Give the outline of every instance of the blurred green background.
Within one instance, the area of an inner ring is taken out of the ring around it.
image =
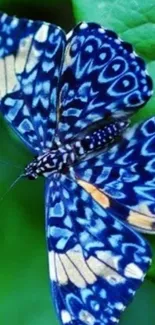
[[[5,197],[0,203],[0,325],[54,325],[58,324],[52,304],[50,294],[47,264],[46,243],[44,229],[44,184],[42,178],[35,182],[31,182],[27,180],[20,181]],[[120,34],[121,38],[132,43],[137,51],[147,61],[149,72],[155,81],[155,0],[65,0],[47,0],[34,2],[29,0],[0,0],[0,10],[21,17],[25,17],[33,19],[45,20],[59,25],[67,31],[71,28],[79,21],[83,20],[99,22],[106,27],[113,29]],[[20,173],[18,166],[22,169],[32,158],[30,154],[23,144],[17,139],[5,123],[0,117],[0,135],[1,139],[0,154],[0,199],[12,182],[17,178]],[[138,292],[132,304],[128,307],[123,316],[121,321],[121,325],[141,324],[142,325],[151,325],[155,323],[155,310],[154,306],[155,298],[155,265],[153,264],[151,269],[144,284]],[[142,119],[155,114],[155,98],[154,96],[147,105],[135,118],[135,120]],[[147,236],[151,244],[155,253],[155,237]],[[2,161],[9,162],[3,165]]]

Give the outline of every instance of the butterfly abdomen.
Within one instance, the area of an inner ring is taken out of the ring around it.
[[[125,120],[126,121],[123,120],[119,121],[111,121],[111,122],[88,133],[82,140],[78,141],[75,142],[74,146],[76,150],[77,155],[80,156],[88,153],[93,151],[99,150],[103,148],[103,149],[107,146],[115,141],[117,137],[119,137],[127,127],[129,123],[129,121]]]

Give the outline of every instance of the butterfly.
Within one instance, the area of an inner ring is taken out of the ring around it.
[[[131,45],[123,41],[113,32],[95,23],[80,23],[66,35],[60,27],[44,22],[10,17],[6,14],[0,14],[0,21],[0,109],[5,119],[33,154],[34,158],[24,171],[24,176],[34,180],[41,175],[46,178],[45,201],[46,227],[50,281],[55,307],[61,324],[76,325],[110,325],[119,322],[122,313],[143,281],[151,262],[151,251],[149,245],[138,232],[155,233],[155,177],[155,118],[153,117],[138,125],[129,126],[129,117],[148,101],[152,94],[152,81],[147,72],[144,61],[134,52]]]

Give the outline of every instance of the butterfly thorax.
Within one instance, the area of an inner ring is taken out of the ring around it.
[[[25,175],[30,179],[36,179],[40,175],[48,176],[50,173],[59,171],[60,172],[66,173],[71,165],[72,166],[79,161],[84,159],[88,159],[89,154],[96,154],[96,152],[106,148],[110,144],[114,142],[117,137],[121,135],[128,125],[130,123],[127,121],[113,121],[105,125],[94,130],[89,130],[83,138],[66,144],[61,144],[61,142],[57,143],[55,142],[53,151],[52,149],[36,157],[25,169]]]

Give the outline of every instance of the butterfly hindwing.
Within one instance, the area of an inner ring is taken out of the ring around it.
[[[115,218],[92,199],[90,195],[78,185],[75,181],[64,175],[55,174],[46,182],[46,227],[49,256],[49,265],[50,275],[56,308],[62,323],[70,325],[92,325],[113,324],[118,322],[121,313],[132,299],[135,292],[143,280],[150,263],[150,250],[148,244],[137,234]]]
[[[60,74],[63,53],[65,45],[65,35],[59,27],[40,21],[33,21],[25,19],[19,19],[15,17],[10,17],[5,14],[0,14],[0,71],[1,75],[0,84],[0,89],[1,111],[7,120],[22,139],[33,151],[38,152],[46,148],[51,148],[53,136],[55,132],[56,124],[57,86]]]
[[[75,137],[84,129],[88,127],[93,123],[102,119],[113,118],[127,117],[138,110],[149,98],[152,93],[152,83],[150,78],[147,73],[144,61],[135,54],[131,45],[120,40],[114,32],[108,30],[104,30],[100,25],[93,23],[81,23],[75,27],[75,29],[69,33],[65,52],[65,56],[59,88],[59,100],[58,115],[59,123],[58,128],[60,137],[62,142],[69,140]]]
[[[136,125],[128,129],[124,134],[120,142],[107,151],[86,161],[81,162],[75,169],[78,178],[80,178],[96,187],[96,189],[100,190],[101,194],[106,193],[110,198],[110,205],[113,210],[118,213],[118,217],[122,218],[140,230],[147,232],[155,232],[155,149],[155,118],[153,117],[138,125]],[[83,184],[86,189],[87,185],[83,183]]]

